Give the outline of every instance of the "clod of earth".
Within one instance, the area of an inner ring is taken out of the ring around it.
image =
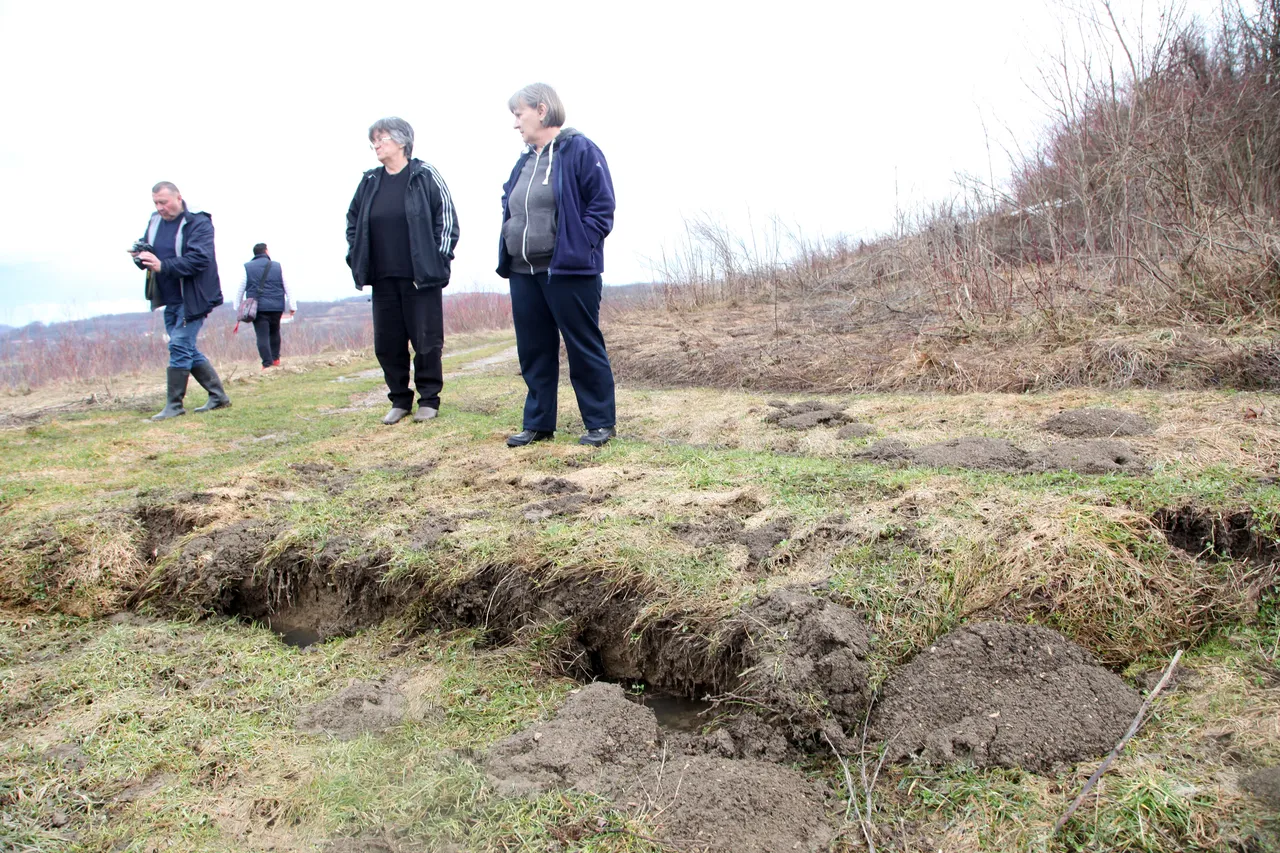
[[[350,685],[329,698],[303,709],[298,718],[297,729],[303,733],[328,735],[338,740],[351,740],[367,732],[379,732],[395,726],[405,718],[408,708],[408,701],[396,683],[364,682]]]
[[[703,523],[680,522],[672,525],[671,530],[674,535],[694,547],[705,547],[735,542],[747,547],[749,563],[753,566],[758,566],[774,555],[776,547],[791,536],[790,519],[776,519],[754,528],[747,529],[742,522],[733,518],[714,518]]]
[[[438,517],[425,520],[412,531],[410,542],[410,547],[422,550],[431,550],[445,534],[456,532],[459,523],[450,517]]]
[[[529,504],[523,509],[522,514],[525,520],[533,522],[543,520],[554,516],[578,514],[592,501],[588,495],[580,493],[563,494],[563,495],[544,501]]]
[[[533,484],[534,490],[547,495],[560,495],[581,492],[583,487],[563,478],[546,478]]]
[[[1109,438],[1117,436],[1145,435],[1151,433],[1151,424],[1143,418],[1134,414],[1119,410],[1103,408],[1083,408],[1061,412],[1042,424],[1042,429],[1072,438]]]
[[[1280,814],[1280,767],[1272,767],[1255,772],[1243,778],[1240,783],[1241,788],[1252,795],[1269,808],[1276,814]]]
[[[844,426],[838,431],[836,435],[838,439],[845,440],[870,436],[876,432],[875,427],[869,424],[860,422],[853,422]]]
[[[558,789],[571,789],[608,797],[619,803],[638,803],[652,816],[659,839],[681,848],[742,853],[825,850],[833,835],[825,815],[825,790],[792,770],[765,762],[683,754],[663,741],[652,711],[629,701],[617,685],[594,683],[573,694],[553,719],[506,738],[491,749],[485,767],[489,780],[502,794],[523,795]]]
[[[1110,750],[1128,727],[1141,702],[1138,693],[1111,672],[1100,666],[1088,652],[1051,630],[1037,626],[987,622],[964,626],[945,636],[888,678],[872,716],[871,735],[886,743],[889,760],[899,761],[918,756],[930,764],[971,763],[977,767],[997,766],[1043,772],[1078,761],[1097,757]]]
[[[810,429],[823,425],[831,425],[847,423],[851,420],[843,411],[829,404],[814,399],[793,404],[789,404],[781,401],[770,401],[769,405],[776,409],[764,417],[765,422],[775,424],[785,429],[804,430]]]
[[[803,590],[779,589],[742,611],[737,620],[743,664],[742,684],[732,691],[794,742],[811,742],[822,733],[838,745],[846,744],[845,732],[858,728],[870,697],[866,656],[869,644],[863,624],[853,611]]]

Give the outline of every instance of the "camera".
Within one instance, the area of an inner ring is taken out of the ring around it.
[[[136,240],[128,251],[132,253],[149,252],[155,253],[154,247],[144,240]],[[144,269],[142,262],[136,257],[132,260],[139,269]]]

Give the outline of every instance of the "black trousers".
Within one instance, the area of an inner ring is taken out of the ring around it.
[[[253,322],[256,338],[257,348],[263,367],[268,367],[280,359],[280,322],[283,311],[258,311]]]
[[[523,418],[523,429],[554,432],[557,425],[560,339],[563,335],[568,360],[570,380],[585,427],[591,429],[616,426],[615,383],[599,323],[602,286],[602,276],[551,275],[545,272],[531,275],[511,272],[509,282],[520,369],[527,387]]]
[[[409,386],[410,370],[409,345],[413,348],[413,376],[419,398],[419,405],[438,409],[443,382],[442,353],[444,338],[441,287],[416,288],[411,279],[394,278],[376,280],[372,286],[372,312],[375,354],[382,369],[389,390],[388,397],[394,407],[412,409],[413,393]]]

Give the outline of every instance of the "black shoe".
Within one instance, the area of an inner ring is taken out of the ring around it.
[[[196,414],[220,408],[230,407],[231,402],[223,387],[220,379],[212,365],[207,362],[203,362],[192,368],[191,375],[209,394],[207,403],[193,410]]]
[[[597,447],[601,447],[617,434],[614,427],[603,427],[605,428],[590,429],[577,440],[579,444]]]
[[[169,367],[167,371],[167,396],[165,408],[150,419],[157,421],[179,416],[185,415],[186,411],[183,407],[183,402],[190,373],[188,370]]]
[[[524,429],[520,432],[507,438],[505,443],[510,447],[521,447],[535,442],[551,440],[554,436],[554,431],[545,431]]]

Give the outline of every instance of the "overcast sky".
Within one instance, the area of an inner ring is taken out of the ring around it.
[[[655,260],[678,249],[686,218],[708,215],[738,230],[776,218],[808,236],[869,236],[890,228],[895,210],[949,195],[956,172],[1003,172],[1001,145],[1012,135],[1027,145],[1046,119],[1035,93],[1041,69],[1060,44],[1063,7],[1034,0],[969,3],[792,2],[490,3],[291,4],[226,2],[191,4],[41,3],[0,1],[0,112],[6,128],[0,136],[0,323],[45,322],[114,311],[143,310],[142,278],[123,251],[141,234],[152,209],[149,187],[159,179],[176,182],[189,204],[212,214],[224,293],[230,298],[254,243],[266,241],[301,299],[336,299],[356,294],[345,262],[345,211],[362,171],[378,164],[367,146],[367,126],[381,116],[400,115],[416,128],[415,155],[434,164],[451,187],[461,229],[451,289],[504,289],[495,272],[502,185],[522,147],[505,102],[522,85],[541,80],[558,88],[572,125],[596,141],[610,162],[618,201],[615,228],[606,245],[606,284],[655,280]],[[1121,12],[1136,18],[1140,3],[1120,0]]]

